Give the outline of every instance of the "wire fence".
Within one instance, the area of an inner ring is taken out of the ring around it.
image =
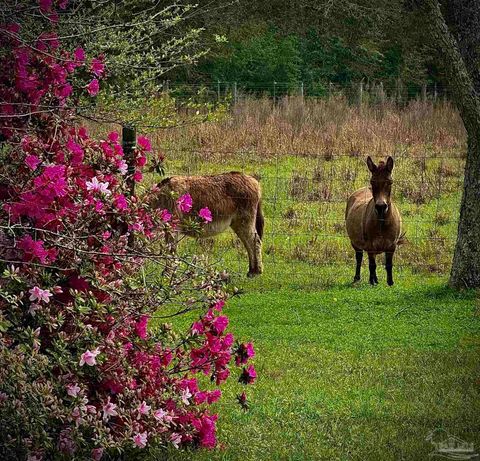
[[[195,100],[203,102],[221,102],[228,101],[235,105],[245,99],[260,96],[270,98],[274,103],[286,97],[295,96],[303,98],[327,98],[341,95],[347,98],[351,103],[364,104],[391,102],[398,104],[405,104],[412,100],[435,101],[449,97],[451,91],[446,86],[435,82],[420,84],[404,84],[401,80],[385,82],[380,81],[368,82],[363,81],[350,83],[320,82],[279,82],[275,81],[267,82],[247,82],[223,81],[196,83],[171,82],[167,80],[162,83],[163,94],[168,94],[177,99],[179,105],[186,100]]]
[[[363,157],[349,155],[297,154],[231,151],[227,152],[172,149],[166,153],[170,160],[168,175],[216,174],[238,169],[259,179],[262,188],[265,229],[263,244],[264,273],[257,283],[261,286],[281,286],[292,283],[304,286],[319,286],[353,278],[355,256],[345,229],[345,206],[349,195],[356,190],[370,185],[370,175]],[[422,155],[396,155],[393,176],[392,199],[402,214],[405,243],[398,248],[394,260],[395,272],[400,274],[404,271],[428,274],[446,274],[449,270],[456,238],[458,214],[462,188],[464,160],[461,155],[437,155],[426,152]],[[238,238],[230,231],[213,238],[189,243],[189,251],[199,247],[219,267],[224,267],[236,276],[243,277],[249,265],[246,252]],[[384,263],[380,257],[378,263]]]

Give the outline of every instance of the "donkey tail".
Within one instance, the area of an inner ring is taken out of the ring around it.
[[[264,217],[262,211],[261,202],[260,199],[257,206],[256,219],[255,225],[256,227],[256,231],[261,240],[263,238],[264,226]]]
[[[406,237],[406,232],[403,232],[399,237],[398,242],[397,240],[397,245],[400,245],[408,243],[408,239]]]

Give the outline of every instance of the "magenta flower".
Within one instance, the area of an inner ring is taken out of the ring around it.
[[[82,366],[85,364],[92,366],[96,365],[96,358],[100,353],[99,349],[97,347],[96,349],[92,351],[88,350],[81,355],[81,359],[80,360],[79,365]]]
[[[253,365],[251,365],[247,368],[243,367],[243,371],[238,381],[244,384],[251,384],[256,380],[257,376],[256,370],[255,369]]]
[[[103,419],[104,421],[108,420],[111,416],[117,416],[118,414],[116,410],[117,406],[117,405],[111,402],[110,401],[110,397],[109,397],[106,404],[104,405],[102,409],[103,413]]]
[[[248,360],[250,358],[254,357],[255,353],[253,345],[250,341],[249,343],[244,344],[240,344],[236,352],[236,363],[237,365],[241,364],[245,364]]]
[[[137,143],[140,148],[147,152],[150,152],[151,150],[152,149],[150,140],[144,136],[139,136],[137,140]]]
[[[142,315],[135,325],[135,330],[137,334],[140,338],[145,340],[147,337],[147,325],[149,317],[146,315]]]
[[[219,312],[222,311],[222,310],[225,305],[225,301],[223,300],[219,300],[213,307],[213,309]]]
[[[119,140],[119,133],[114,131],[108,134],[108,140],[114,143],[117,143]]]
[[[98,94],[99,90],[99,83],[97,79],[95,78],[86,86],[87,92],[88,92],[90,96],[95,96]]]
[[[137,170],[133,175],[133,178],[135,182],[139,182],[142,181],[143,177],[142,173],[141,172]]]
[[[136,164],[138,167],[142,167],[146,165],[147,160],[146,156],[139,156],[136,160]]]
[[[205,222],[211,222],[212,220],[212,216],[211,212],[208,207],[207,207],[200,209],[199,213],[198,213],[201,218],[204,219]]]
[[[96,76],[101,77],[103,76],[105,69],[105,67],[101,59],[95,58],[93,58],[91,64],[90,68],[91,72],[95,74]]]
[[[228,325],[229,321],[228,317],[224,316],[218,316],[213,320],[212,324],[217,334],[221,334],[226,328]]]
[[[78,384],[70,384],[66,386],[67,390],[67,394],[72,397],[76,397],[80,391],[81,390]]]
[[[217,389],[207,393],[207,403],[210,404],[211,404],[219,400],[222,394],[221,390],[219,389]]]
[[[41,160],[35,155],[28,155],[25,159],[25,164],[32,170],[36,170],[37,166],[41,163]]]
[[[123,194],[118,194],[115,198],[115,205],[117,209],[121,210],[125,210],[128,208],[128,204],[126,198]]]
[[[145,448],[146,445],[148,440],[148,435],[146,431],[142,433],[137,433],[137,434],[133,436],[134,446],[138,447],[139,448]]]
[[[75,49],[74,54],[74,58],[76,62],[82,63],[84,62],[86,57],[83,48],[79,47]]]
[[[177,199],[177,204],[179,208],[182,213],[188,213],[191,211],[193,203],[192,200],[191,196],[189,194],[185,194],[183,195]]]
[[[41,10],[45,12],[48,11],[50,11],[52,6],[53,0],[39,0],[38,2]]]
[[[42,301],[46,303],[49,303],[51,295],[52,296],[53,296],[51,292],[48,290],[44,290],[40,288],[36,286],[29,290],[30,295],[29,300],[32,301],[37,301],[41,302]]]
[[[160,219],[164,222],[168,222],[171,220],[172,216],[170,212],[166,209],[164,209],[160,211]]]

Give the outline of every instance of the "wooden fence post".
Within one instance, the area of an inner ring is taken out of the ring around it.
[[[237,104],[237,82],[234,82],[233,86],[234,98],[234,106],[238,105]]]
[[[136,131],[134,126],[128,125],[122,125],[122,144],[124,155],[125,161],[128,166],[128,170],[126,182],[130,196],[133,196],[135,193],[135,182],[133,178],[133,175],[135,171],[135,157],[136,135]],[[134,235],[132,231],[128,237],[128,245],[131,249],[134,244]]]
[[[128,171],[127,182],[129,193],[133,196],[135,192],[135,182],[133,178],[133,175],[135,171],[135,157],[136,135],[136,131],[134,127],[130,125],[122,125],[122,144],[124,155],[125,160],[128,166]]]

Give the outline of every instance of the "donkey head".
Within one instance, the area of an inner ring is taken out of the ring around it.
[[[391,202],[391,188],[392,184],[391,173],[393,169],[394,161],[391,156],[388,157],[386,162],[381,161],[377,166],[369,155],[367,158],[367,166],[372,174],[371,179],[371,183],[372,193],[375,205],[375,210],[379,218],[380,219],[384,219],[389,209]]]

